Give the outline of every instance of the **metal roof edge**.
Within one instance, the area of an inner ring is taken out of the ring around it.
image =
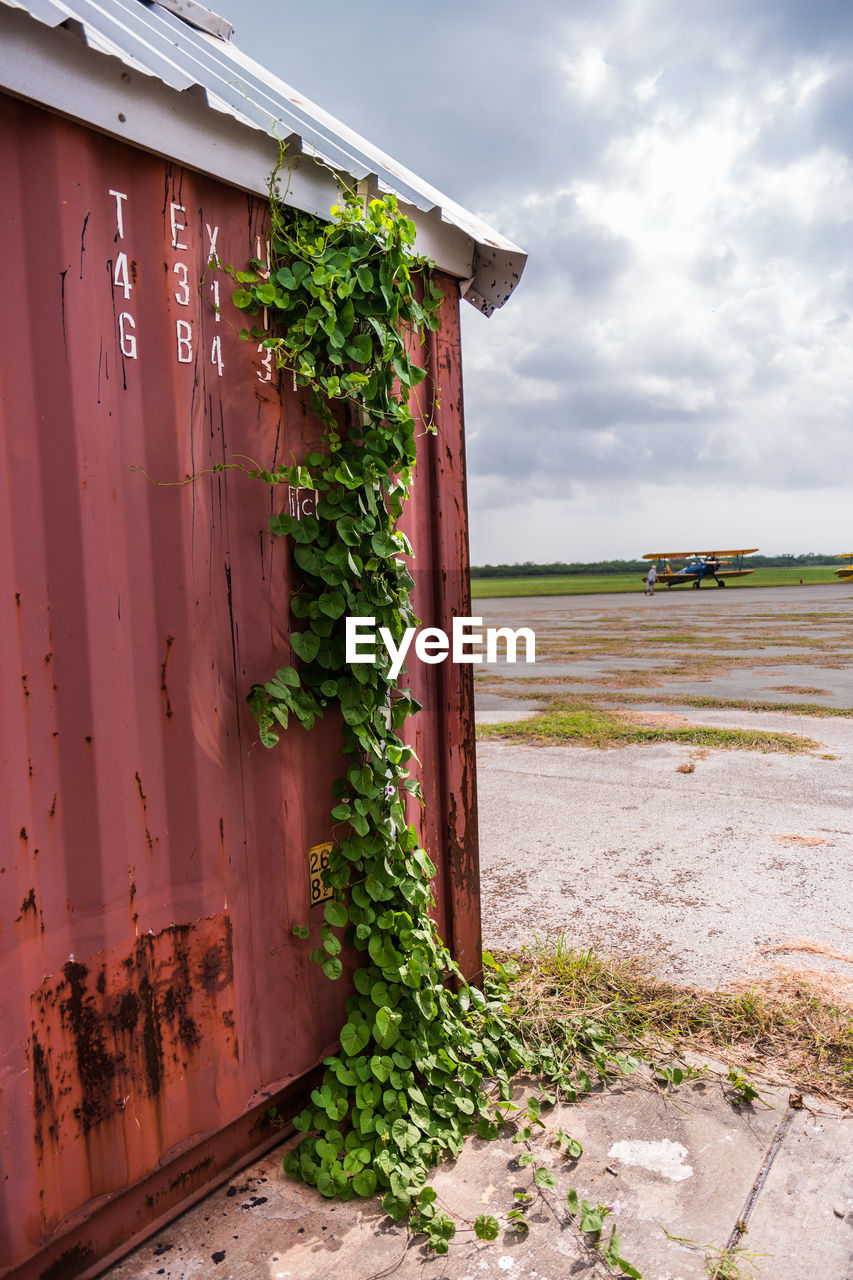
[[[109,49],[89,47],[86,24],[74,15],[74,0],[39,0],[39,17],[28,11],[36,0],[0,0],[0,88],[117,138],[261,196],[266,196],[281,144],[275,130],[287,127],[293,160],[283,196],[293,206],[327,219],[337,194],[333,168],[376,190],[394,190],[417,229],[416,250],[432,258],[438,267],[459,279],[461,296],[488,316],[510,297],[527,261],[524,251],[293,90],[219,36],[192,29],[186,49],[176,52],[175,88],[160,75],[156,50],[146,63],[144,47],[126,51],[113,37],[102,41]],[[267,85],[271,94],[285,94],[292,111],[282,112],[281,124],[241,88],[237,77],[227,82],[211,73],[211,85],[192,78],[193,64],[209,54],[227,58],[238,74],[242,68],[259,87],[256,97],[262,99]],[[162,16],[171,38],[182,24],[157,3],[139,8]],[[215,91],[219,86],[231,90],[225,99]],[[177,54],[185,53],[186,70]]]
[[[230,41],[233,35],[233,27],[230,22],[194,0],[156,0],[159,5],[173,13],[191,26],[214,35],[223,40]],[[144,3],[154,3],[155,0],[143,0]]]

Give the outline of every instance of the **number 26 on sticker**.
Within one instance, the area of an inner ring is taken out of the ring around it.
[[[332,843],[324,843],[311,848],[308,853],[309,875],[309,895],[310,905],[313,906],[333,896],[333,889],[322,881],[322,873],[329,863],[329,854],[334,846]]]

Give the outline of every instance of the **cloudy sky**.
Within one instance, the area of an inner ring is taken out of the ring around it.
[[[491,320],[463,307],[472,553],[474,563],[598,559],[703,544],[759,546],[766,553],[853,550],[853,108],[853,5],[845,0],[543,0],[432,0],[428,6],[376,0],[328,0],[320,7],[286,0],[208,0],[210,7],[234,21],[236,44],[316,102],[520,244],[530,257],[516,294]]]

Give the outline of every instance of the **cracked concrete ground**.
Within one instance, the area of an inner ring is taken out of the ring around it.
[[[729,1246],[747,1252],[760,1280],[853,1279],[853,1118],[810,1098],[795,1108],[784,1090],[767,1088],[752,1106],[733,1107],[712,1067],[669,1096],[642,1079],[629,1079],[617,1088],[544,1112],[545,1129],[528,1145],[536,1164],[523,1168],[518,1159],[528,1149],[506,1129],[494,1143],[470,1139],[458,1161],[442,1165],[431,1180],[442,1206],[459,1226],[447,1257],[437,1257],[384,1216],[376,1198],[339,1204],[283,1176],[279,1148],[217,1190],[107,1273],[108,1280],[201,1280],[381,1280],[481,1280],[501,1276],[522,1280],[562,1280],[566,1277],[599,1278],[609,1274],[596,1251],[572,1223],[565,1198],[570,1187],[583,1199],[609,1208],[603,1238],[616,1226],[623,1256],[647,1280],[702,1280],[711,1261]],[[506,1220],[517,1190],[531,1195],[528,1232],[519,1235]],[[497,1216],[502,1228],[493,1243],[476,1240],[472,1220],[484,1212]],[[552,1141],[561,1128],[584,1148],[578,1160],[567,1160]],[[554,1175],[554,1188],[537,1189],[532,1172],[537,1165]]]

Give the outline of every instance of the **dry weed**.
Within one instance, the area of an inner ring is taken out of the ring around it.
[[[826,974],[806,975],[781,969],[744,987],[712,990],[679,986],[657,977],[647,959],[635,957],[623,960],[587,951],[574,951],[561,941],[538,943],[514,958],[520,968],[513,990],[521,1024],[533,1038],[558,1040],[562,1029],[582,1018],[603,1024],[627,1045],[640,1044],[648,1053],[709,1054],[731,1066],[853,1106],[853,1007],[843,1002]]]

